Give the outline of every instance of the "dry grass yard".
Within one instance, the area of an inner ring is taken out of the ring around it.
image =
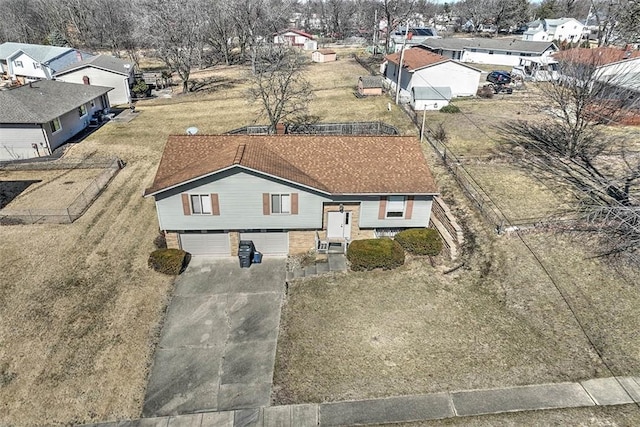
[[[104,169],[70,169],[65,170],[23,171],[0,171],[0,188],[4,182],[25,181],[40,181],[31,185],[23,191],[4,207],[8,209],[66,209]]]
[[[256,106],[246,105],[246,69],[217,67],[200,75],[219,83],[194,94],[137,102],[137,116],[131,123],[109,123],[69,150],[67,156],[117,156],[127,163],[82,217],[70,225],[0,226],[0,426],[56,425],[139,417],[151,359],[172,285],[172,279],[150,271],[146,265],[158,228],[153,200],[141,198],[142,190],[151,183],[167,136],[197,125],[201,133],[219,133],[256,122]],[[454,210],[466,218],[470,254],[466,268],[446,276],[423,260],[414,260],[398,271],[353,274],[292,284],[284,313],[276,379],[278,402],[301,402],[577,379],[610,375],[590,348],[554,287],[517,237],[497,237],[484,230],[448,177],[434,161],[435,172]],[[637,373],[639,344],[633,337],[639,307],[636,272],[614,270],[602,260],[586,260],[578,245],[542,234],[525,236],[558,283],[563,287],[619,374]],[[344,57],[336,63],[310,65],[308,78],[317,91],[310,111],[322,121],[381,120],[396,126],[405,134],[417,134],[405,115],[394,106],[387,112],[388,97],[357,99],[353,94],[357,77],[366,73],[352,60]],[[460,146],[486,153],[492,143],[464,138],[465,130],[459,130]],[[481,109],[470,100],[464,105],[480,117],[494,114],[491,102],[480,101]],[[453,133],[458,116],[447,116]]]

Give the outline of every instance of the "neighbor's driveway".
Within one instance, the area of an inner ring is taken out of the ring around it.
[[[285,281],[285,259],[265,259],[262,264],[255,264],[249,269],[239,269],[238,260],[206,260],[194,258],[185,272],[177,278],[174,296],[170,304],[156,352],[143,407],[143,417],[210,411],[250,408],[269,405],[281,308]]]

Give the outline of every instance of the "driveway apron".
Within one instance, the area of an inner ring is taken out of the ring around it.
[[[184,273],[176,279],[175,293],[170,304],[154,359],[143,408],[143,417],[171,415],[208,411],[220,411],[269,406],[281,308],[285,284],[285,259],[264,259],[262,264],[255,264],[247,269],[240,269],[237,259],[214,260],[195,257]]]

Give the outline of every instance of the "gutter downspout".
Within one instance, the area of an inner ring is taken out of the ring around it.
[[[52,153],[50,142],[43,124],[40,124],[43,134],[46,145],[46,149],[48,150],[48,154],[46,155],[51,155]]]

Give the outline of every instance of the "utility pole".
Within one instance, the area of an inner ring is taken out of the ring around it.
[[[403,60],[405,51],[406,43],[408,32],[408,22],[407,20],[406,27],[404,33],[402,48],[400,56],[400,60],[398,66],[398,74],[396,90],[396,95],[395,102],[396,106],[399,102],[400,90],[400,85],[402,69]]]

